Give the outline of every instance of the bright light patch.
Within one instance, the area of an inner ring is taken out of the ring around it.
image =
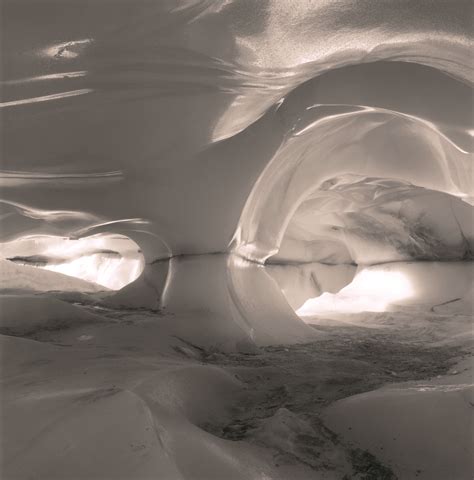
[[[143,269],[143,260],[131,258],[108,258],[107,255],[97,254],[77,258],[68,262],[46,265],[41,268],[57,272],[101,285],[113,290],[117,290],[130,283],[138,277]]]
[[[385,312],[390,305],[413,296],[414,292],[412,284],[407,276],[400,272],[385,270],[368,270],[360,271],[351,283],[336,294],[325,293],[318,297],[309,299],[295,312],[300,316],[312,316],[331,312],[348,313],[357,313],[366,311],[375,312]]]
[[[48,57],[59,59],[73,59],[78,57],[86,47],[94,41],[92,38],[85,38],[87,39],[82,39],[66,42],[54,44],[42,50],[42,54]]]
[[[72,239],[55,236],[33,236],[20,238],[7,243],[0,243],[0,258],[9,259],[19,263],[53,271],[94,283],[116,291],[133,281],[142,273],[144,266],[144,259],[137,244],[129,238],[121,235],[107,234],[98,234],[93,236],[76,239]]]

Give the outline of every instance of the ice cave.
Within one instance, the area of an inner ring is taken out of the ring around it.
[[[0,311],[1,370],[0,477],[6,480],[470,480],[474,475],[473,303],[474,299],[474,188],[473,3],[462,0],[3,0],[1,20]]]

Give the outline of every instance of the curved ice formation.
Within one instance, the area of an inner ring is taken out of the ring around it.
[[[388,262],[415,260],[473,260],[474,238],[473,207],[461,199],[446,193],[417,186],[400,180],[362,177],[354,175],[346,175],[324,181],[317,189],[312,191],[294,213],[285,232],[277,254],[271,261],[310,262],[318,261],[331,264],[348,263],[367,265]]]
[[[349,265],[418,260],[472,260],[474,191],[472,169],[472,32],[470,2],[464,0],[405,2],[338,1],[294,2],[277,0],[185,1],[124,1],[112,6],[107,2],[28,2],[28,17],[35,20],[34,30],[24,18],[25,2],[6,1],[4,7],[2,94],[3,131],[1,242],[16,242],[33,235],[81,239],[92,236],[106,240],[122,234],[138,244],[146,263],[142,276],[119,293],[114,301],[189,310],[204,308],[231,317],[249,334],[271,341],[259,326],[259,316],[272,315],[275,308],[286,316],[284,298],[257,309],[256,290],[275,299],[275,280],[238,258],[260,263],[318,262]],[[210,285],[192,296],[186,282],[199,278],[184,256],[199,255],[210,284],[222,290],[216,297]],[[246,285],[250,276],[258,286],[255,291]],[[212,253],[220,254],[223,260],[208,259]],[[351,280],[344,273],[339,286]]]

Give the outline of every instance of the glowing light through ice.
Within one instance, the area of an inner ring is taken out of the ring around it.
[[[85,256],[66,262],[58,264],[51,264],[43,266],[42,268],[85,280],[101,285],[113,290],[117,290],[132,282],[140,275],[143,269],[143,260],[131,258],[108,258],[101,254],[96,254]]]
[[[383,270],[367,270],[360,271],[351,283],[336,294],[325,293],[318,297],[309,299],[295,312],[300,316],[311,316],[329,312],[356,313],[367,311],[376,312],[384,312],[391,304],[414,296],[414,289],[408,277],[402,272]]]
[[[17,258],[17,263],[24,263],[40,268],[60,273],[98,284],[113,290],[117,290],[132,282],[142,273],[144,266],[144,258],[137,244],[129,238],[121,235],[107,234],[99,234],[97,235],[78,239],[50,236],[38,236],[24,237],[10,242],[0,243],[0,258],[9,259]]]

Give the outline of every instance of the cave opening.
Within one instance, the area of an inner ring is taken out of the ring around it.
[[[105,291],[118,291],[135,280],[140,276],[144,268],[144,257],[138,245],[130,238],[120,234],[100,233],[90,236],[76,238],[48,235],[27,235],[12,241],[0,244],[0,254],[3,262],[2,275],[10,277],[16,275],[18,285],[14,288],[21,289],[31,289],[37,291],[46,291],[66,289],[72,291],[84,292]],[[30,281],[28,285],[23,285],[21,281],[27,278],[29,273],[34,282]],[[49,275],[47,271],[60,273],[60,276]],[[39,269],[33,272],[31,267]],[[9,289],[13,288],[10,281]]]

